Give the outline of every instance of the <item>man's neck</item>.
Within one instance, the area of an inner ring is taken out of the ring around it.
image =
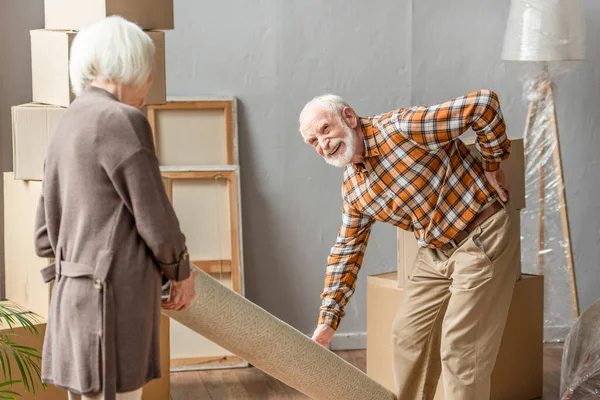
[[[366,149],[364,142],[364,134],[362,124],[359,123],[355,131],[357,138],[356,151],[351,161],[353,163],[362,163],[365,157]]]

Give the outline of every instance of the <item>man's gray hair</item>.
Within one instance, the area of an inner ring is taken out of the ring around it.
[[[150,77],[154,68],[155,45],[150,37],[137,25],[119,16],[110,16],[94,23],[82,29],[76,36],[71,46],[69,71],[72,89],[73,93],[77,96],[95,79],[102,79],[117,84],[130,85],[137,89],[143,87]]]
[[[346,107],[350,107],[348,103],[341,97],[339,95],[331,94],[324,94],[315,97],[308,102],[304,107],[301,112],[299,116],[299,128],[301,132],[302,124],[303,120],[318,107],[324,108],[330,112],[336,117],[341,118],[341,111]]]

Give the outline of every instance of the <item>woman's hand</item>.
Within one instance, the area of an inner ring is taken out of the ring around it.
[[[171,287],[169,297],[168,299],[162,301],[162,308],[166,310],[181,311],[189,307],[195,295],[195,279],[198,274],[198,271],[192,270],[188,278],[181,282],[171,281]]]

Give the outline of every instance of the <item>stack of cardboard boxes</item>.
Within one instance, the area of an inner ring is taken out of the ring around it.
[[[497,361],[492,375],[491,400],[530,400],[542,397],[543,377],[543,276],[524,275],[516,285]],[[412,269],[418,247],[414,233],[398,229],[397,272],[368,277],[367,312],[367,374],[391,390],[395,392],[392,364],[392,349],[391,328],[398,306],[402,300],[402,289]],[[511,139],[512,145],[511,157],[502,164],[511,192],[511,204],[518,210],[525,208],[524,150],[522,138]],[[479,155],[473,138],[464,140],[473,154]],[[435,399],[440,400],[444,399],[441,378]]]
[[[6,298],[12,302],[39,315],[41,323],[37,326],[42,335],[34,339],[30,334],[18,331],[19,342],[35,347],[41,353],[52,284],[44,284],[39,271],[53,260],[41,259],[35,255],[33,240],[35,213],[42,186],[43,166],[48,142],[61,116],[74,99],[69,81],[69,65],[70,45],[81,28],[110,15],[119,15],[141,26],[155,43],[156,49],[154,80],[148,99],[148,105],[166,104],[165,47],[165,35],[163,31],[174,29],[173,0],[45,0],[45,29],[31,31],[32,89],[32,102],[12,107],[13,139],[13,172],[4,173],[5,264]],[[169,400],[170,382],[169,366],[170,356],[168,316],[161,316],[161,361],[163,378],[152,382],[144,390],[143,400]],[[46,392],[38,393],[36,399],[67,399],[66,392],[50,387]],[[18,392],[24,392],[22,387],[14,387]]]

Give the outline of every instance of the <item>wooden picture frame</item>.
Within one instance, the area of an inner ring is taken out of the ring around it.
[[[244,296],[242,250],[240,194],[239,189],[239,166],[208,166],[191,168],[185,167],[161,167],[161,174],[167,195],[177,212],[178,208],[177,199],[178,183],[196,183],[216,187],[216,192],[225,188],[227,196],[227,214],[229,231],[227,236],[230,243],[230,258],[211,258],[197,259],[192,243],[188,243],[188,249],[192,263],[218,280],[240,295]],[[178,336],[181,340],[191,344],[191,350],[184,350],[179,346],[175,345],[171,355],[171,371],[181,371],[247,367],[248,363],[244,360],[179,324],[175,321],[171,321],[172,335]],[[179,187],[183,194],[193,195],[193,192],[185,192],[186,184]],[[209,228],[209,235],[213,233]],[[191,202],[196,200],[193,196]],[[226,188],[220,187],[225,184]]]
[[[170,97],[166,104],[147,106],[147,118],[151,127],[157,156],[161,165],[166,166],[230,165],[239,165],[238,155],[236,99],[232,97],[216,98],[206,98]],[[174,138],[171,142],[170,137]]]
[[[199,268],[210,274],[221,273],[231,273],[232,290],[243,296],[244,292],[242,283],[243,275],[241,248],[241,214],[239,202],[239,170],[236,165],[226,169],[220,168],[209,168],[184,169],[173,167],[161,167],[161,173],[169,201],[175,206],[173,202],[174,196],[173,189],[175,181],[213,181],[224,180],[227,184],[229,228],[229,237],[231,249],[231,257],[227,259],[196,259],[191,255],[191,262]]]

